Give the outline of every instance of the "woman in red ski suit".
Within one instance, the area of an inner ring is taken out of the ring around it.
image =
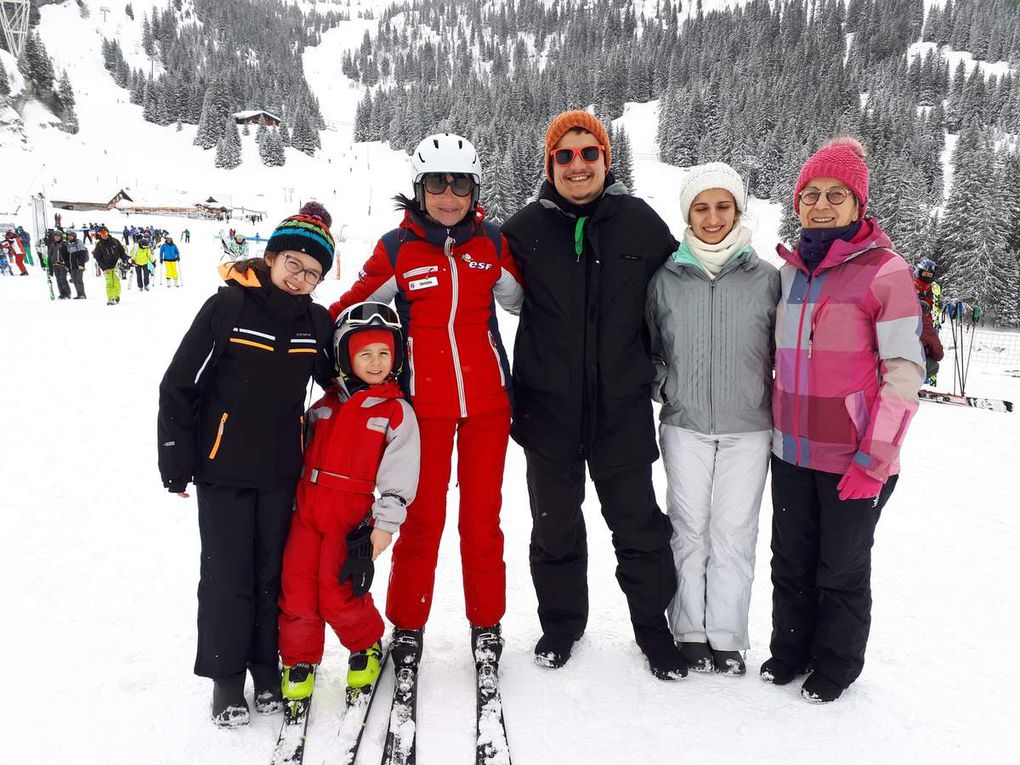
[[[484,221],[484,210],[476,205],[481,173],[475,148],[461,137],[443,134],[425,138],[413,155],[415,198],[396,197],[405,217],[400,226],[382,237],[353,287],[329,308],[334,318],[354,302],[394,300],[407,336],[406,386],[419,423],[421,442],[421,468],[417,494],[394,548],[385,614],[399,631],[411,631],[418,646],[431,608],[438,551],[444,524],[454,438],[458,441],[459,526],[467,618],[476,634],[483,628],[499,637],[498,624],[505,610],[505,569],[499,517],[502,479],[510,425],[509,368],[496,321],[494,301],[517,314],[524,296],[518,269],[497,226]]]

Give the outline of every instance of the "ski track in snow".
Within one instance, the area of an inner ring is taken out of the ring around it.
[[[3,762],[166,764],[269,762],[282,717],[255,715],[245,729],[219,730],[209,722],[210,682],[192,675],[199,554],[195,504],[165,493],[156,470],[154,430],[158,381],[197,309],[217,287],[218,223],[104,213],[63,213],[64,222],[159,223],[176,235],[190,227],[193,241],[182,245],[182,289],[124,290],[120,307],[105,307],[103,281],[86,272],[87,301],[51,301],[39,268],[28,278],[0,278],[0,302],[7,316],[0,352],[6,395],[0,399],[0,479],[4,500],[0,541],[2,640],[16,686],[52,691],[58,706],[44,715],[23,714],[24,695],[7,693],[0,704],[19,729],[4,748]],[[517,765],[663,762],[890,763],[975,762],[1005,759],[1020,676],[1014,662],[990,661],[988,652],[1016,634],[1015,552],[1020,543],[1012,467],[1020,447],[1020,416],[922,403],[903,450],[903,476],[878,528],[874,559],[874,619],[865,674],[835,705],[811,706],[800,699],[798,686],[768,687],[754,676],[768,654],[770,501],[766,493],[761,513],[747,678],[693,675],[678,684],[654,680],[632,638],[607,531],[588,485],[590,622],[567,667],[554,671],[535,666],[531,651],[539,633],[527,557],[530,521],[522,451],[511,443],[503,488],[508,594],[500,685],[513,760]],[[315,161],[290,151],[285,168],[264,169],[248,137],[244,165],[232,173],[212,169],[212,155],[189,146],[195,131],[146,125],[102,67],[96,30],[99,3],[90,0],[92,19],[82,22],[73,3],[42,7],[44,42],[75,82],[82,133],[73,138],[36,124],[25,127],[36,151],[2,148],[8,177],[137,185],[156,195],[225,193],[267,212],[262,233],[312,195],[326,203],[336,219],[342,274],[319,287],[316,298],[327,305],[351,283],[378,236],[398,222],[387,197],[409,187],[407,157],[378,144],[349,144],[353,107],[360,93],[339,74],[340,54],[375,23],[356,20],[324,35],[322,47],[305,51],[305,66],[334,130],[323,132],[323,152]],[[453,484],[419,682],[417,744],[422,765],[470,762],[475,748],[475,677],[463,601]],[[636,188],[680,234],[676,197],[683,171],[654,161],[655,103],[628,105],[623,121],[634,145]],[[329,635],[309,721],[306,762],[320,763],[341,722],[347,653]],[[393,678],[387,678],[366,730],[359,762],[377,761],[382,750]],[[750,211],[758,252],[773,261],[778,207],[752,199]],[[969,393],[1020,400],[1020,380],[984,369],[972,370]],[[383,604],[389,556],[380,562],[375,597]],[[511,349],[516,320],[500,313],[501,332]],[[655,465],[656,493],[664,507],[665,478]],[[138,28],[127,24],[116,32],[136,41]],[[155,2],[133,2],[137,20]]]

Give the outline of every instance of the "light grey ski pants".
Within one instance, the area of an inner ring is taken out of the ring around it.
[[[660,427],[660,444],[667,476],[667,511],[675,532],[671,542],[679,586],[668,611],[669,624],[676,640],[684,642],[708,642],[714,650],[737,651],[749,649],[748,614],[754,570],[759,511],[771,453],[772,430],[724,435],[707,435],[663,423]]]

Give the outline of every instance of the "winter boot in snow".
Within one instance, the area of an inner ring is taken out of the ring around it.
[[[417,666],[420,662],[423,648],[423,630],[419,629],[410,630],[406,629],[394,628],[392,635],[391,651],[395,671],[399,672],[402,667]]]
[[[696,672],[708,673],[714,671],[715,667],[713,659],[713,653],[710,649],[707,643],[699,642],[681,642],[680,647],[681,653],[689,669]]]
[[[254,665],[249,665],[249,671],[254,682],[255,708],[259,714],[273,714],[283,710],[283,701],[281,687],[281,677],[278,665],[274,664],[268,665]]]
[[[845,686],[815,671],[810,674],[803,684],[801,690],[801,696],[807,701],[813,703],[830,703],[839,698],[844,690]]]
[[[288,700],[300,700],[310,697],[314,689],[314,666],[306,662],[299,662],[292,666],[284,665],[281,686],[282,697]]]
[[[568,635],[559,633],[545,633],[539,640],[534,648],[535,662],[540,666],[553,669],[562,668],[570,658],[575,639]]]
[[[685,678],[688,673],[687,667],[682,654],[675,642],[671,632],[665,627],[660,629],[648,628],[636,628],[636,637],[638,644],[648,661],[651,672],[658,679],[666,681],[673,681]]]
[[[743,676],[746,672],[746,666],[743,657],[739,651],[719,651],[712,649],[713,662],[715,666],[716,671],[723,675],[732,677]]]
[[[472,649],[477,670],[487,664],[497,668],[502,654],[504,642],[501,636],[501,625],[498,623],[490,627],[481,627],[471,626]]]
[[[798,676],[806,673],[810,671],[810,667],[795,668],[788,665],[773,657],[763,663],[760,669],[760,676],[763,681],[770,684],[783,686],[789,683]]]
[[[378,679],[381,668],[382,649],[381,642],[377,641],[366,649],[351,652],[349,659],[349,666],[347,674],[347,688],[364,688],[373,685]]]
[[[248,724],[250,717],[249,708],[244,697],[245,672],[241,672],[235,675],[213,679],[212,719],[215,724],[222,727],[236,727]]]

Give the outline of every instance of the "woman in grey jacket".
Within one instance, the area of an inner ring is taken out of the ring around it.
[[[669,624],[691,670],[737,676],[746,673],[742,652],[748,648],[748,613],[753,575],[759,511],[771,448],[771,395],[774,347],[773,332],[780,282],[777,268],[759,259],[750,245],[751,232],[739,222],[747,201],[740,174],[722,162],[690,168],[679,198],[687,227],[680,247],[651,279],[646,310],[657,374],[653,395],[661,404],[660,442],[668,480],[667,509],[674,528],[672,545],[679,587],[669,610]]]

